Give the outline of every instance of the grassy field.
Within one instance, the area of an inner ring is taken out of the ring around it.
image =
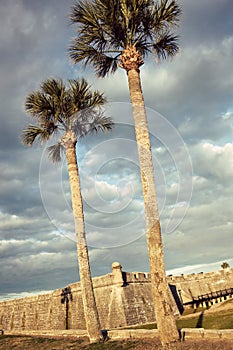
[[[200,308],[191,313],[187,313],[183,316],[179,317],[181,318],[177,320],[177,326],[179,329],[184,328],[194,328],[217,329],[233,329],[233,300],[229,300],[223,304],[218,307],[214,308],[206,309]],[[135,327],[131,328],[150,329],[155,329],[157,324],[153,323],[152,324],[142,325]],[[233,350],[233,345],[232,348]]]

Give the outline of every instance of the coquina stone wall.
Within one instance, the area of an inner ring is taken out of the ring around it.
[[[233,289],[233,268],[227,268],[214,272],[206,273],[190,274],[178,276],[168,276],[168,282],[170,285],[170,287],[174,286],[181,302],[184,305],[191,304],[198,301],[205,300],[209,301],[213,300],[213,302],[219,302],[224,300],[228,297],[232,297]]]
[[[102,329],[108,329],[155,321],[151,287],[149,273],[131,272],[122,272],[119,262],[112,265],[112,272],[106,275],[93,278],[93,282],[96,300],[101,322]],[[73,300],[69,302],[68,314],[66,310],[66,305],[61,303],[61,289],[46,294],[5,301],[0,302],[0,323],[5,330],[62,330],[66,329],[68,318],[68,329],[85,329],[85,323],[81,293],[80,283],[69,284],[72,294]],[[168,281],[173,294],[174,312],[178,314],[178,310],[186,304],[192,303],[196,297],[221,290],[233,289],[233,269],[226,269],[214,273],[198,274],[175,276],[169,276]],[[229,297],[233,296],[229,293]]]

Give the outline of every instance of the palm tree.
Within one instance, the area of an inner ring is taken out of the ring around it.
[[[229,263],[225,262],[224,261],[221,265],[221,266],[222,269],[226,269],[230,267]]]
[[[65,151],[68,169],[70,183],[72,204],[75,226],[78,256],[79,270],[83,301],[85,320],[90,342],[97,342],[102,340],[102,336],[99,318],[95,300],[91,276],[87,245],[85,234],[83,207],[76,153],[76,148],[77,140],[86,135],[100,130],[104,131],[111,130],[113,125],[112,120],[104,116],[101,108],[106,102],[105,96],[97,91],[92,91],[90,87],[85,79],[77,80],[69,80],[66,86],[61,79],[48,79],[42,83],[39,90],[31,93],[26,97],[25,106],[26,111],[35,119],[37,125],[30,125],[23,131],[22,138],[24,144],[28,145],[32,145],[37,138],[40,142],[45,142],[53,136],[58,137],[58,132],[63,133],[58,142],[48,148],[48,153],[49,157],[52,161],[56,162],[61,160],[61,152]]]
[[[177,36],[172,32],[173,28],[178,25],[181,10],[176,0],[80,0],[72,8],[70,16],[71,22],[77,25],[77,34],[69,48],[69,54],[74,63],[82,62],[92,66],[99,77],[104,77],[109,73],[114,73],[119,66],[126,71],[134,118],[136,138],[139,156],[146,222],[147,240],[152,285],[157,323],[162,344],[165,345],[179,338],[169,295],[169,289],[166,278],[160,224],[157,203],[151,149],[145,108],[141,85],[139,68],[143,65],[146,55],[153,54],[159,61],[174,56],[178,50]]]

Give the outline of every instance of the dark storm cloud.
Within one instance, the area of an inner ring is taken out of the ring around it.
[[[74,243],[63,236],[57,235],[56,229],[51,223],[43,206],[39,186],[39,167],[42,151],[39,146],[28,149],[21,144],[20,135],[26,124],[30,122],[23,109],[25,97],[32,89],[38,89],[41,81],[49,76],[61,76],[70,69],[66,52],[69,28],[67,16],[71,2],[51,1],[23,1],[2,0],[0,6],[0,78],[0,117],[1,121],[0,136],[0,215],[1,221],[0,225],[1,243],[0,247],[1,271],[1,293],[18,292],[28,290],[53,289],[65,283],[66,278],[61,271],[65,271],[66,276],[70,269],[70,277],[76,273],[75,280],[78,276]],[[48,267],[48,261],[53,261],[53,266]],[[51,271],[55,279],[51,280]],[[70,255],[70,260],[65,258]],[[60,250],[64,252],[59,255]]]
[[[26,94],[33,88],[38,88],[41,80],[53,75],[62,75],[67,68],[65,68],[65,62],[68,58],[66,52],[69,28],[68,19],[66,16],[71,2],[45,1],[40,2],[3,0],[0,5],[0,21],[1,25],[0,38],[0,49],[1,55],[0,74],[1,78],[0,87],[0,100],[1,108],[0,115],[1,119],[0,144],[1,148],[5,148],[19,147],[18,136],[24,120],[26,121],[25,113],[23,111],[23,105]]]
[[[142,67],[143,86],[146,105],[153,108],[161,113],[173,123],[180,131],[186,142],[196,141],[203,138],[210,139],[222,138],[229,133],[229,123],[221,118],[223,114],[232,109],[232,101],[233,79],[231,72],[233,52],[233,23],[231,14],[233,9],[232,1],[207,0],[189,1],[181,1],[183,11],[180,28],[180,52],[172,61],[164,64],[157,64],[152,60]]]
[[[223,36],[225,37],[232,36],[233,30],[232,11],[233,13],[233,4],[231,0],[199,0],[193,1],[181,0],[180,2],[183,9],[181,19],[181,43],[187,46],[195,47],[201,44],[208,45],[213,43],[217,44],[221,41]]]

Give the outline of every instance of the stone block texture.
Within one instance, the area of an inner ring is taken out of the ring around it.
[[[138,272],[123,272],[119,263],[113,263],[112,268],[112,272],[106,275],[93,278],[93,285],[102,329],[110,329],[139,324],[154,322],[155,318],[150,279],[150,274]],[[69,285],[73,298],[69,303],[68,312],[67,314],[66,305],[61,303],[61,295],[62,289],[56,290],[50,293],[0,302],[0,323],[6,331],[35,330],[66,330],[68,320],[68,329],[74,329],[85,330],[86,328],[83,309],[81,287],[79,282]],[[174,295],[174,306],[177,300],[183,305],[190,303],[201,295],[208,294],[214,296],[215,291],[228,290],[231,298],[233,288],[233,269],[229,268],[218,272],[167,277],[171,290]]]

